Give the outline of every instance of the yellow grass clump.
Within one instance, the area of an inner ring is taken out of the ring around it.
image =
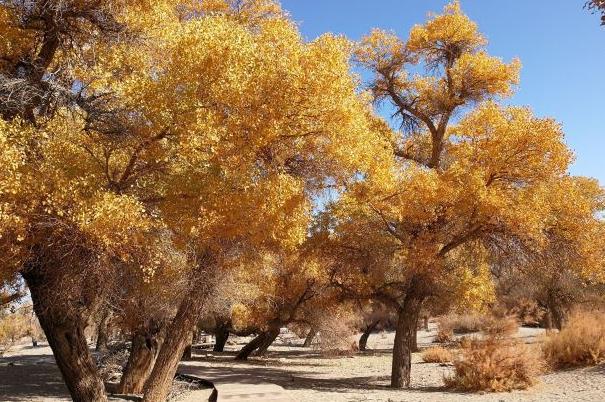
[[[518,389],[526,389],[536,383],[538,375],[543,372],[544,365],[539,352],[531,347],[514,340],[493,337],[489,337],[485,340],[474,339],[467,343],[453,361],[454,369],[454,375],[443,378],[447,387],[463,391],[477,391],[500,392]]]
[[[448,363],[452,361],[453,357],[452,351],[448,349],[441,347],[430,347],[423,351],[422,356],[423,361],[427,363]]]
[[[554,369],[572,367],[596,365],[605,362],[605,321],[603,318],[603,312],[587,312],[586,311],[573,313],[566,325],[560,332],[547,335],[543,347],[544,356],[550,367]]]

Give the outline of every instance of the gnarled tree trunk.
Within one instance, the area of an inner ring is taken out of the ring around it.
[[[151,373],[160,347],[163,342],[163,335],[160,329],[153,329],[148,328],[135,331],[132,336],[132,343],[129,358],[125,368],[118,388],[118,392],[124,394],[143,394],[145,384]]]
[[[270,346],[271,346],[278,336],[280,332],[280,328],[278,327],[273,327],[269,329],[269,330],[266,334],[266,335],[262,343],[260,344],[256,353],[257,356],[264,356]]]
[[[414,339],[417,328],[418,317],[423,299],[412,286],[407,293],[403,303],[398,312],[398,319],[394,344],[392,365],[391,384],[391,388],[406,388],[410,386],[411,370],[411,361]]]
[[[252,340],[242,348],[236,356],[236,360],[245,360],[264,342],[267,336],[267,332],[263,332],[258,335]]]
[[[371,323],[366,327],[359,340],[359,350],[364,352],[367,348],[367,342],[371,334],[375,329],[379,323],[379,321],[378,320]]]
[[[227,323],[221,323],[217,324],[215,331],[215,338],[216,340],[212,351],[219,352],[223,352],[230,333],[229,332],[229,327]]]
[[[90,353],[84,333],[85,321],[74,311],[62,311],[61,305],[56,305],[56,300],[46,286],[51,282],[36,268],[32,268],[21,273],[28,286],[30,291],[34,309],[53,353],[57,364],[73,400],[77,402],[106,401],[104,385],[98,373],[97,368]]]
[[[144,402],[164,402],[169,394],[171,385],[181,359],[186,348],[190,343],[192,338],[194,325],[196,324],[201,310],[200,301],[204,291],[198,288],[198,290],[190,292],[181,303],[175,317],[167,329],[165,340],[161,347],[152,371],[145,387]]]

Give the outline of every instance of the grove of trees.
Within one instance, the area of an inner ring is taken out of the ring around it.
[[[144,401],[165,401],[180,360],[203,320],[226,342],[229,332],[255,334],[255,338],[237,357],[264,353],[284,325],[312,338],[336,320],[370,333],[378,324],[395,326],[391,387],[408,387],[417,326],[422,311],[444,311],[455,306],[479,309],[495,301],[497,281],[521,281],[532,286],[523,293],[545,304],[560,328],[572,303],[591,289],[599,292],[605,280],[605,192],[594,179],[569,174],[573,155],[565,144],[562,126],[553,119],[535,116],[529,107],[506,106],[502,101],[519,85],[520,60],[504,61],[487,53],[487,40],[455,1],[404,37],[376,29],[357,43],[329,33],[305,42],[291,18],[275,0],[32,0],[0,0],[0,286],[3,305],[22,295],[21,283],[27,287],[34,309],[74,401],[106,401],[105,387],[90,351],[85,330],[95,323],[101,350],[107,342],[107,327],[118,328],[132,343],[119,392],[144,395]],[[380,107],[393,111],[393,127],[380,116]],[[354,73],[354,66],[371,73],[367,83]]]

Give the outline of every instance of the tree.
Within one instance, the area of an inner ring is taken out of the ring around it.
[[[524,298],[535,301],[546,310],[549,322],[558,329],[562,328],[571,309],[578,305],[602,300],[605,281],[603,266],[605,245],[603,241],[604,223],[599,217],[605,207],[605,193],[596,180],[582,177],[568,177],[551,184],[548,196],[551,200],[555,218],[549,220],[547,224],[545,244],[539,251],[520,249],[516,254],[516,258],[508,258],[495,265],[503,297]]]
[[[356,93],[356,82],[349,70],[350,44],[344,39],[327,35],[305,44],[296,28],[275,2],[254,0],[230,2],[64,2],[0,2],[3,34],[15,40],[3,49],[2,70],[10,85],[15,79],[27,89],[16,105],[3,98],[0,154],[7,167],[1,174],[0,245],[7,262],[2,267],[2,278],[12,278],[17,272],[25,279],[41,323],[74,400],[104,400],[103,388],[82,333],[90,318],[107,299],[117,278],[135,278],[132,284],[154,283],[180,254],[185,257],[176,274],[186,290],[172,295],[173,312],[145,391],[146,400],[165,400],[174,372],[216,276],[251,250],[293,249],[304,240],[311,215],[311,199],[327,185],[368,169],[375,161],[365,150],[383,145],[368,125],[369,101]],[[124,294],[135,297],[144,286],[127,284]],[[22,59],[28,60],[25,70],[18,66]],[[150,285],[147,292],[163,291]]]
[[[594,13],[600,13],[601,15],[601,25],[605,25],[605,1],[603,0],[591,0],[591,1],[586,2],[585,7],[592,11]]]
[[[325,236],[346,260],[335,264],[334,281],[343,288],[356,289],[369,296],[379,298],[397,311],[398,319],[393,356],[391,386],[398,388],[410,386],[411,347],[421,306],[440,282],[447,286],[448,279],[457,281],[456,270],[476,268],[489,263],[494,251],[508,245],[521,244],[537,249],[544,238],[546,218],[554,212],[545,198],[551,184],[564,176],[570,160],[570,153],[563,142],[561,127],[551,119],[535,118],[527,108],[498,106],[496,98],[510,94],[518,79],[519,61],[506,64],[484,52],[486,41],[479,33],[475,24],[461,12],[459,4],[455,2],[446,6],[444,14],[434,16],[425,25],[413,27],[407,42],[385,32],[375,31],[362,40],[357,55],[359,62],[375,74],[369,85],[377,101],[389,101],[404,130],[392,134],[386,125],[382,132],[392,142],[390,168],[381,170],[390,174],[371,175],[350,185],[347,192],[335,203]],[[427,75],[412,75],[407,72],[408,66],[425,67]],[[465,115],[455,125],[451,121],[456,113]]]

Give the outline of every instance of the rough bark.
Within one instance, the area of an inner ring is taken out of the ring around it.
[[[216,340],[212,351],[219,352],[223,352],[230,333],[229,332],[229,328],[228,324],[224,323],[219,323],[215,330],[215,338]]]
[[[367,326],[361,336],[359,340],[359,350],[364,352],[367,348],[367,343],[368,339],[371,334],[375,329],[379,323],[379,321],[374,321]]]
[[[190,344],[193,333],[193,329],[198,319],[201,310],[199,303],[204,291],[197,287],[197,290],[191,292],[182,301],[175,317],[169,326],[167,331],[165,340],[161,347],[151,374],[146,384],[143,402],[164,402],[169,394],[171,385],[179,363],[186,347]]]
[[[317,330],[315,328],[311,328],[306,337],[304,342],[303,347],[309,347],[311,346],[313,341],[317,334]]]
[[[34,309],[53,353],[57,364],[72,398],[74,402],[106,401],[104,386],[91,355],[84,335],[85,321],[74,311],[61,311],[61,306],[54,305],[56,300],[50,296],[49,292],[45,291],[45,287],[49,282],[45,275],[39,272],[34,268],[21,273],[30,290]]]
[[[411,348],[412,352],[417,352],[419,351],[417,339],[418,330],[418,326],[416,326],[416,330],[414,331],[413,331],[411,343]]]
[[[280,328],[279,327],[276,327],[272,328],[267,332],[265,337],[263,341],[258,348],[256,352],[257,357],[258,356],[264,356],[266,353],[269,347],[271,346],[278,336],[280,332]]]
[[[122,394],[143,394],[145,384],[151,373],[157,356],[158,351],[163,341],[163,336],[160,330],[154,330],[148,328],[135,331],[132,336],[132,343],[128,361],[125,368],[117,391]]]
[[[185,346],[181,360],[186,361],[188,361],[192,359],[192,344],[191,342]]]
[[[422,297],[412,288],[406,295],[403,303],[398,312],[398,319],[393,351],[391,382],[391,388],[406,388],[410,386],[411,364],[411,354],[412,356],[414,338],[417,328],[418,317],[422,302]]]
[[[266,340],[267,334],[266,332],[262,332],[262,333],[258,335],[252,340],[242,348],[236,356],[236,360],[246,360],[255,350],[259,348],[261,344]]]

